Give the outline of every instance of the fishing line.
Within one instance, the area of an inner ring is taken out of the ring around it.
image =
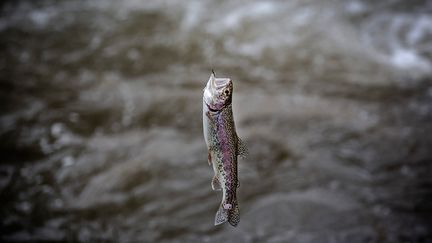
[[[211,72],[214,73],[214,68],[213,61],[215,49],[215,46],[213,38],[212,39],[210,33],[206,33],[204,37],[206,39],[205,42],[204,50],[205,52],[205,56],[206,56],[208,60],[207,60],[209,65],[209,69],[213,71]]]

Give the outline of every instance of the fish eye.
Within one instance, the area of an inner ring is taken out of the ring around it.
[[[229,95],[230,91],[229,93],[229,90],[225,90],[224,93],[227,95]]]

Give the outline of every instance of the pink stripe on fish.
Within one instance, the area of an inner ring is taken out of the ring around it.
[[[233,178],[232,177],[231,169],[233,161],[232,162],[232,157],[230,153],[230,147],[228,135],[225,130],[223,124],[223,120],[221,116],[219,116],[218,119],[218,136],[220,143],[222,151],[223,159],[223,166],[224,170],[226,173],[226,178],[228,183],[231,184]]]

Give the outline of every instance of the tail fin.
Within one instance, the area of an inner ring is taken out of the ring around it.
[[[216,214],[215,219],[215,225],[219,225],[228,221],[228,209],[226,209],[223,207],[223,203],[222,202]]]
[[[234,200],[232,209],[229,210],[228,220],[231,225],[235,227],[237,226],[240,221],[239,207],[238,206],[237,200]]]

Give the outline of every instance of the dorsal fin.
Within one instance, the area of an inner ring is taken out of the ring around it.
[[[243,141],[237,136],[237,155],[241,157],[241,158],[245,158],[248,154],[248,151],[247,147]]]

